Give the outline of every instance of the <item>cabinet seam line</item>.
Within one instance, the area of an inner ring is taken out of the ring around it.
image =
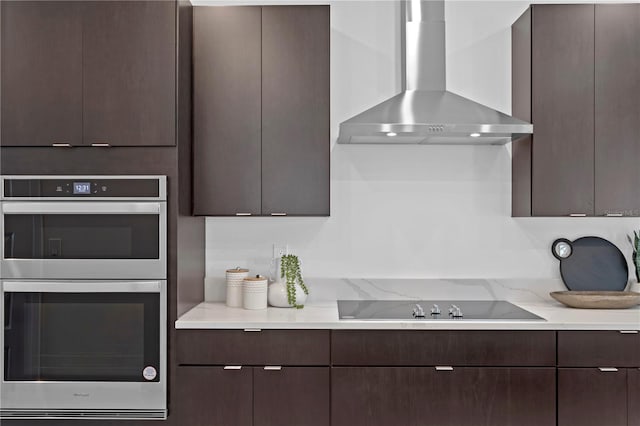
[[[263,13],[263,5],[260,8],[260,215],[265,214],[264,210],[264,185],[263,166],[264,162],[263,155],[263,114],[263,86],[264,80],[263,57],[264,44],[263,23],[264,18]]]

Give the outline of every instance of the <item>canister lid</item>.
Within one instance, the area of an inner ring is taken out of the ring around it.
[[[235,267],[237,268],[231,269],[226,270],[227,273],[248,273],[249,271],[248,269],[244,269],[239,267]]]
[[[254,277],[248,277],[243,280],[248,281],[263,281],[267,280],[267,278],[263,276],[257,275]]]

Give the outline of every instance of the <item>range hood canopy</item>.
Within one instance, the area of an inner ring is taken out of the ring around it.
[[[338,143],[353,144],[504,144],[533,132],[533,125],[453,93],[446,91],[444,0],[404,0],[402,4],[402,46],[403,92],[341,123]]]

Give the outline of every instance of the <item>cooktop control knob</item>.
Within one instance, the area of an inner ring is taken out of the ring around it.
[[[451,304],[448,310],[449,311],[449,315],[452,315],[455,310],[458,309],[458,306],[454,304]]]
[[[462,310],[457,306],[453,305],[453,309],[450,314],[452,318],[461,318],[464,316]]]
[[[441,313],[441,311],[438,305],[436,304],[434,304],[431,309],[431,315],[433,316],[440,315]]]
[[[413,314],[414,318],[423,318],[425,317],[423,308],[418,304],[416,304],[414,310],[413,309]]]

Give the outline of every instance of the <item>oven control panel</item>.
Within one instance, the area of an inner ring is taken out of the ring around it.
[[[79,198],[119,198],[144,199],[148,198],[159,199],[165,199],[165,177],[110,177],[106,176],[98,177],[69,176],[63,177],[26,177],[14,176],[3,178],[3,198],[68,198],[72,199]]]

